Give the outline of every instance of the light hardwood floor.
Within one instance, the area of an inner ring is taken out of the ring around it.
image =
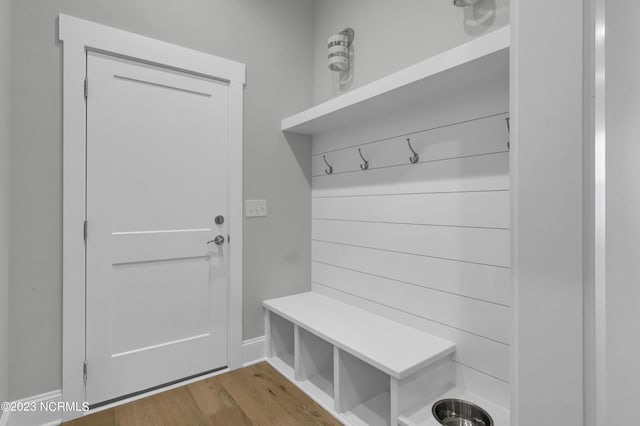
[[[232,426],[257,425],[342,425],[339,422],[267,363],[264,362],[187,385],[97,413],[64,424],[70,426],[122,426],[145,425],[172,426],[225,425]]]

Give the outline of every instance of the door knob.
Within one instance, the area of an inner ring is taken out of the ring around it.
[[[224,244],[225,238],[221,235],[217,235],[214,239],[207,242],[207,244],[215,243],[216,245],[220,245]]]

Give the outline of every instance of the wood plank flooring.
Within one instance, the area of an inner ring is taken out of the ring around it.
[[[137,426],[141,425],[166,426],[193,426],[206,425],[235,426],[254,425],[258,426],[277,425],[324,425],[328,426],[341,425],[338,421],[267,363],[263,362],[200,381],[84,417],[64,424],[70,426]]]

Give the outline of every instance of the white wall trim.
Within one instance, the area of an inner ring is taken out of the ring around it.
[[[584,210],[583,206],[584,138],[584,15],[586,2],[554,2],[549,0],[534,3],[524,0],[510,2],[511,14],[511,138],[510,162],[512,198],[512,254],[513,316],[511,356],[511,425],[528,425],[534,413],[553,410],[559,397],[563,402],[563,409],[558,411],[553,424],[584,425],[584,302]],[[545,7],[555,6],[553,16],[546,13]],[[545,165],[545,172],[541,174],[537,166],[542,161]],[[540,64],[547,63],[555,63],[553,70]],[[539,314],[544,306],[544,315]]]
[[[229,231],[232,241],[229,245],[229,299],[228,362],[230,370],[242,366],[242,301],[243,145],[243,87],[245,80],[245,65],[201,52],[65,15],[59,14],[59,38],[63,43],[63,334],[62,399],[66,402],[85,402],[82,366],[85,356],[85,248],[82,227],[85,217],[85,129],[85,104],[83,86],[86,73],[86,50],[94,50],[202,75],[229,82]],[[64,421],[77,417],[76,413],[64,413]]]
[[[246,65],[240,63],[184,47],[143,36],[67,15],[59,14],[59,40],[65,42],[81,43],[85,49],[95,49],[164,66],[168,66],[226,81],[245,82]]]
[[[594,25],[593,74],[588,76],[593,79],[593,134],[593,162],[589,171],[594,191],[593,200],[593,271],[593,308],[593,329],[588,330],[593,333],[594,349],[586,348],[587,352],[593,350],[594,371],[588,371],[594,391],[594,400],[585,400],[585,407],[590,406],[595,407],[595,411],[594,420],[588,418],[588,422],[594,421],[593,425],[603,425],[607,423],[607,352],[606,271],[606,147],[606,81],[605,77],[606,63],[605,51],[606,47],[606,31],[605,0],[594,0],[594,20],[586,25]]]
[[[260,336],[255,338],[249,339],[244,341],[242,345],[242,358],[243,366],[247,366],[261,361],[265,359],[266,355],[265,351],[266,347],[266,340],[265,336]]]
[[[30,404],[36,404],[36,409],[33,411],[17,411],[11,412],[7,411],[3,412],[0,421],[0,426],[21,426],[25,425],[42,426],[48,426],[59,425],[62,420],[61,411],[44,411],[40,409],[40,404],[59,403],[62,399],[62,394],[61,390],[55,390],[49,392],[14,401],[11,403]]]
[[[516,385],[519,380],[519,376],[517,359],[519,355],[519,336],[517,326],[518,314],[518,286],[514,285],[517,279],[518,251],[517,252],[518,227],[514,226],[517,216],[514,208],[517,204],[518,198],[518,193],[515,189],[518,182],[517,168],[513,167],[517,146],[514,141],[517,136],[518,124],[514,118],[518,111],[518,100],[519,92],[518,87],[514,82],[515,77],[513,73],[517,66],[519,55],[517,47],[519,43],[519,33],[515,24],[519,11],[519,0],[510,5],[510,38],[511,42],[510,55],[510,78],[509,87],[510,104],[509,108],[511,116],[510,123],[510,148],[509,153],[510,175],[510,221],[511,225],[510,256],[511,262],[510,275],[512,286],[512,311],[511,320],[509,365],[510,387],[510,419],[512,424],[517,426],[517,418],[519,411],[519,395]]]

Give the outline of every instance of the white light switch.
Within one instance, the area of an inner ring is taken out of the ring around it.
[[[245,213],[245,217],[263,217],[267,216],[267,200],[246,200]]]

